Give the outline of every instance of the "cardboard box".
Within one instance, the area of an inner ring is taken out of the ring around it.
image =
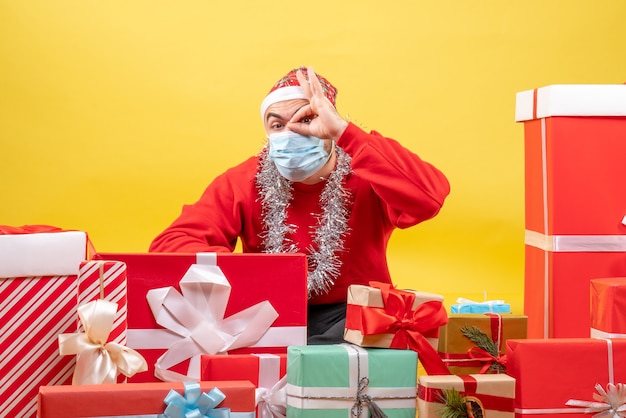
[[[35,417],[38,386],[70,384],[75,363],[75,356],[59,356],[57,334],[77,332],[77,278],[80,262],[87,257],[87,233],[76,231],[21,233],[17,235],[0,235],[0,318],[0,352],[2,356],[0,363],[0,417]],[[16,273],[20,277],[10,277]]]
[[[67,418],[129,416],[155,414],[162,414],[165,410],[167,405],[164,401],[170,390],[174,390],[181,395],[185,396],[185,385],[181,382],[168,383],[162,382],[140,383],[64,386],[42,386],[39,391],[38,404],[38,418]],[[213,381],[199,383],[202,393],[208,393],[214,388],[218,388],[226,396],[224,400],[218,404],[218,408],[229,408],[236,414],[231,417],[254,418],[254,387],[250,382],[238,381]]]
[[[527,319],[526,315],[504,314],[449,314],[448,323],[441,328],[440,333],[438,352],[452,374],[462,375],[469,374],[498,372],[494,370],[489,370],[490,364],[500,361],[506,365],[506,360],[492,357],[477,350],[477,344],[461,332],[464,327],[476,327],[493,341],[498,350],[500,356],[504,356],[506,352],[506,346],[505,342],[509,339],[522,339],[527,337]]]
[[[286,400],[286,394],[282,379],[286,376],[287,354],[241,354],[219,355],[201,355],[201,380],[246,380],[252,382],[257,389],[257,418],[274,418],[270,410],[275,409],[281,411],[285,416]]]
[[[368,396],[390,418],[415,418],[416,408],[416,386],[417,354],[410,350],[396,350],[358,347],[352,344],[293,346],[288,348],[287,379],[287,414],[290,418],[354,416],[361,418],[366,418],[370,415],[363,397]],[[349,415],[352,410],[354,415]]]
[[[180,292],[180,282],[192,265],[217,265],[232,287],[224,313],[224,318],[228,318],[254,305],[268,301],[279,315],[269,329],[258,342],[248,347],[229,350],[229,354],[256,353],[285,353],[288,345],[306,344],[307,296],[307,267],[305,254],[221,254],[209,253],[187,254],[164,254],[156,253],[144,254],[100,253],[95,255],[94,259],[116,260],[126,263],[128,279],[128,328],[127,333],[128,347],[135,349],[144,356],[150,368],[148,372],[137,374],[127,381],[134,382],[159,381],[154,375],[155,365],[160,357],[170,352],[170,348],[181,341],[181,336],[157,324],[146,297],[148,292],[157,289],[171,288],[176,292]],[[200,355],[192,357],[192,362],[185,361],[168,369],[181,374],[193,373],[199,378],[200,368]]]
[[[569,337],[587,337],[590,329],[588,288],[591,278],[626,275],[626,221],[625,216],[626,198],[621,180],[626,176],[626,168],[622,157],[626,152],[626,85],[554,85],[518,93],[516,104],[516,121],[524,123],[525,153],[525,221],[526,235],[525,302],[524,313],[529,316],[528,338]]]
[[[493,374],[489,375],[475,374],[470,375],[438,376],[420,376],[418,384],[418,417],[423,418],[439,418],[446,403],[442,399],[446,390],[455,389],[467,400],[471,400],[480,406],[484,416],[492,418],[514,418],[515,379],[505,374]]]
[[[614,277],[610,278],[604,278],[592,279],[590,283],[591,313],[591,337],[602,338],[626,338],[626,309],[626,277]]]
[[[541,411],[541,417],[548,418],[563,417],[563,412],[567,412],[567,417],[572,418],[590,417],[582,409],[565,405],[571,399],[593,401],[596,383],[604,387],[609,383],[626,382],[626,339],[617,339],[609,340],[589,338],[556,338],[554,339],[525,339],[507,341],[507,374],[516,379],[516,392],[515,401],[516,417],[520,418],[525,415],[534,416]]]
[[[439,328],[447,322],[447,313],[443,304],[443,296],[431,293],[399,290],[382,283],[372,282],[371,286],[353,285],[348,287],[346,321],[344,340],[363,347],[371,347],[401,349],[411,349],[418,353],[421,364],[428,374],[449,374],[447,369],[437,354]]]

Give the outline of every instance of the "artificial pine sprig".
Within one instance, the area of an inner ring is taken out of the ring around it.
[[[443,407],[440,414],[440,418],[467,418],[467,411],[464,397],[456,389],[453,388],[449,389],[443,389],[441,397],[441,402],[443,403]]]
[[[499,357],[499,351],[495,342],[486,334],[476,326],[472,326],[464,325],[460,330],[462,334],[468,338],[480,348],[484,350],[494,357]],[[503,373],[507,370],[504,365],[494,361],[490,365],[488,370],[495,373]]]

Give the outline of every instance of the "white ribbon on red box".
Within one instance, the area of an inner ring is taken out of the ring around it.
[[[173,287],[158,288],[148,291],[147,299],[157,323],[166,330],[141,330],[142,344],[134,344],[138,335],[130,330],[128,334],[129,346],[134,348],[168,348],[155,364],[155,376],[164,381],[196,380],[199,376],[199,358],[201,354],[219,354],[236,348],[253,346],[260,340],[279,315],[269,301],[263,301],[228,317],[224,317],[231,290],[231,286],[221,269],[214,262],[210,264],[192,264],[179,283],[181,294]],[[186,376],[168,369],[191,358],[189,370]],[[168,333],[170,337],[166,347],[160,337],[164,331]]]

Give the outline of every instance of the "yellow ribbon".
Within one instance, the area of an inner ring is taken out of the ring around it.
[[[136,351],[117,343],[107,341],[113,326],[117,310],[117,304],[100,299],[78,307],[78,315],[86,333],[76,333],[62,334],[58,336],[60,355],[77,355],[77,359],[72,382],[73,385],[91,384],[116,383],[119,373],[131,378],[137,372],[145,371],[149,368],[144,358]]]

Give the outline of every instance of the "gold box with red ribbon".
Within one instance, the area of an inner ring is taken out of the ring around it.
[[[488,314],[449,314],[448,323],[440,329],[438,352],[452,374],[460,374],[504,373],[506,368],[506,340],[511,339],[522,339],[527,337],[527,319],[526,315],[508,314]],[[479,337],[483,336],[490,340],[487,349],[478,345],[472,337]]]
[[[591,336],[601,338],[626,338],[626,304],[626,277],[614,277],[610,278],[604,278],[592,279],[590,283],[591,311]]]
[[[285,387],[286,383],[287,353],[279,354],[253,354],[201,355],[201,372],[200,379],[205,380],[244,380],[252,382],[256,388],[257,418],[274,418],[279,414],[286,415],[286,396]]]
[[[516,121],[524,123],[525,175],[525,259],[524,312],[528,317],[528,338],[577,337],[588,337],[590,325],[589,308],[589,282],[592,278],[626,276],[626,198],[623,181],[626,176],[626,165],[623,157],[626,152],[626,85],[552,85],[518,93],[516,100]]]
[[[132,416],[176,417],[197,416],[254,418],[254,386],[248,381],[203,381],[201,382],[161,382],[91,385],[63,386],[44,386],[39,389],[37,418],[62,418]]]
[[[370,286],[352,285],[348,288],[346,320],[344,340],[363,347],[373,347],[399,349],[410,349],[418,353],[418,359],[428,374],[448,374],[449,372],[437,354],[439,328],[447,323],[448,316],[443,303],[443,296],[427,292],[405,291],[396,289],[385,283],[371,282]]]
[[[466,414],[469,416],[496,418],[514,418],[515,379],[505,374],[493,374],[489,375],[469,374],[469,375],[439,376],[421,376],[418,381],[418,394],[417,399],[418,417],[423,418],[439,418],[446,407],[453,407],[471,408],[475,415]],[[453,403],[449,406],[446,402],[446,391],[457,391],[461,396],[462,406]],[[476,411],[481,411],[480,416]]]
[[[200,358],[202,354],[285,353],[288,345],[306,345],[307,303],[307,263],[305,254],[224,254],[208,253],[186,254],[128,254],[98,253],[93,259],[116,260],[126,263],[128,280],[128,317],[127,346],[139,352],[147,360],[149,371],[129,378],[128,382],[169,381],[198,379],[200,372]]]
[[[35,417],[38,386],[70,384],[75,364],[75,356],[59,356],[57,334],[77,331],[78,280],[79,264],[88,257],[88,237],[84,231],[66,231],[56,227],[41,225],[31,225],[22,227],[0,226],[0,319],[0,352],[2,356],[0,363],[0,417]]]
[[[589,412],[599,413],[605,411],[607,416],[614,416],[609,411],[613,408],[626,408],[626,388],[618,398],[612,394],[610,401],[601,391],[610,391],[609,384],[615,385],[626,382],[626,339],[566,338],[553,339],[524,339],[507,341],[507,373],[516,379],[516,389],[515,404],[516,418],[528,417],[535,418],[589,418]],[[597,409],[586,410],[596,403]]]

